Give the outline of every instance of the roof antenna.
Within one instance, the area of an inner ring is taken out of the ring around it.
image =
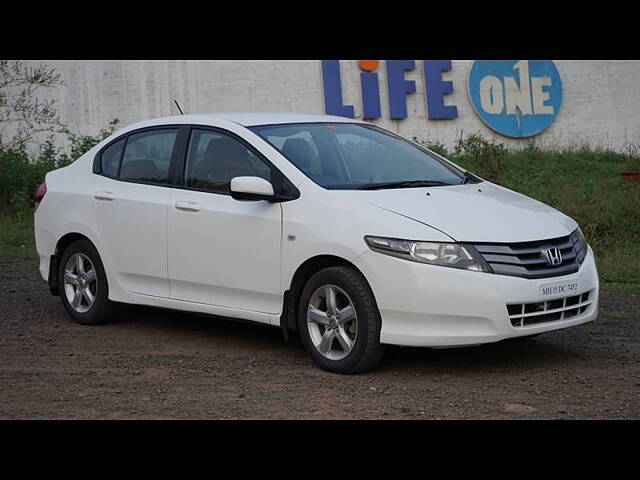
[[[185,115],[184,114],[180,106],[177,101],[177,100],[174,99],[174,102],[179,111],[181,115]]]

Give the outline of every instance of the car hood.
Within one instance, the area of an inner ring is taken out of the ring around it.
[[[568,235],[577,227],[576,221],[547,205],[515,192],[488,182],[475,184],[416,188],[340,192],[354,197],[367,203],[409,218],[439,230],[457,241],[470,242],[518,242],[540,240]]]

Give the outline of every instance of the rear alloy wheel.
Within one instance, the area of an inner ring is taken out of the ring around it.
[[[64,292],[71,307],[78,313],[86,313],[91,309],[95,302],[95,298],[97,290],[97,277],[95,268],[89,258],[85,255],[81,253],[74,253],[68,260],[65,266],[63,279],[64,285]]]
[[[87,240],[78,240],[67,246],[60,259],[58,277],[60,295],[65,309],[77,323],[90,325],[104,323],[110,319],[113,312],[113,303],[108,300],[108,286],[105,272],[99,255],[92,243]]]
[[[374,297],[364,277],[356,269],[345,266],[338,266],[324,269],[318,272],[309,279],[301,294],[298,310],[298,324],[303,344],[318,366],[329,371],[340,373],[359,373],[373,368],[380,360],[384,352],[384,346],[379,342],[381,321]]]

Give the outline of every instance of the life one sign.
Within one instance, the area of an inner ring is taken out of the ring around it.
[[[486,125],[498,133],[509,137],[522,138],[539,134],[553,123],[558,113],[562,100],[562,86],[558,70],[552,60],[510,60],[490,61],[482,60],[472,63],[468,77],[468,95],[476,113]],[[453,92],[453,82],[442,80],[442,73],[452,69],[452,62],[448,60],[424,60],[423,65],[427,118],[432,119],[452,120],[458,117],[458,106],[445,104],[446,96]],[[385,64],[390,119],[407,119],[406,95],[416,92],[416,82],[405,78],[405,73],[417,68],[414,60],[386,60]],[[340,64],[338,60],[322,61],[325,113],[354,118],[354,107],[343,103]],[[380,85],[377,71],[380,61],[362,60],[358,62],[361,68],[360,83],[362,95],[362,115],[364,119],[381,118]]]

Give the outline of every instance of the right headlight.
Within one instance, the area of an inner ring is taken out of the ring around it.
[[[473,246],[456,243],[426,242],[371,236],[365,236],[366,243],[373,251],[412,261],[480,272],[492,272],[491,268]]]

